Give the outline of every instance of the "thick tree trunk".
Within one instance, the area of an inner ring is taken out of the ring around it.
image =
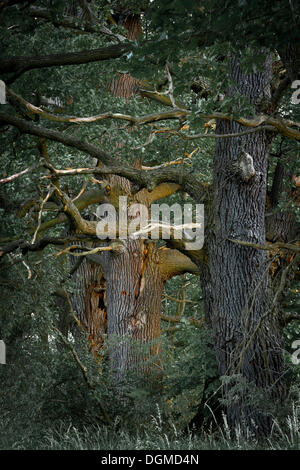
[[[107,330],[108,336],[113,342],[110,354],[111,369],[115,371],[115,381],[121,382],[129,371],[146,383],[153,380],[153,373],[157,380],[160,370],[158,354],[160,350],[161,320],[161,302],[163,283],[158,254],[155,243],[146,243],[142,240],[124,240],[124,252],[120,254],[108,253],[103,254],[103,266],[106,280],[107,296],[107,313],[108,325]]]
[[[284,399],[285,389],[282,376],[283,368],[281,336],[277,320],[274,316],[272,304],[273,295],[270,287],[266,252],[238,245],[228,239],[242,240],[265,244],[265,218],[266,186],[268,159],[271,137],[266,132],[256,132],[255,137],[243,136],[238,139],[218,139],[214,159],[214,199],[213,203],[214,219],[207,233],[206,245],[208,252],[209,273],[204,278],[203,283],[209,297],[207,304],[207,318],[212,327],[220,375],[229,377],[230,381],[225,387],[225,396],[229,401],[227,408],[229,422],[232,428],[245,422],[247,426],[261,434],[266,433],[270,430],[270,417],[260,412],[254,404],[254,388],[259,393],[263,392],[265,401],[271,398]],[[264,71],[247,75],[242,74],[237,58],[232,59],[232,76],[240,93],[249,97],[252,103],[265,97],[270,77],[270,60],[267,59]],[[239,132],[243,130],[240,124],[222,121],[217,123],[217,134]],[[233,393],[234,385],[238,384],[238,373],[244,384],[244,389],[237,387]],[[245,153],[249,154],[253,159],[245,157]],[[207,287],[207,280],[211,288]]]
[[[149,378],[155,370],[156,379],[152,380],[152,387],[159,383],[158,376],[160,370],[157,357],[159,350],[161,303],[163,284],[162,274],[160,270],[158,253],[154,243],[146,244],[142,241],[124,240],[124,253],[106,253],[101,255],[101,267],[84,262],[81,267],[80,293],[76,293],[78,306],[94,350],[99,351],[103,342],[103,334],[107,334],[110,342],[114,339],[114,345],[110,349],[109,358],[111,367],[114,372],[115,383],[121,383],[126,377],[129,371],[149,384]],[[114,20],[124,26],[127,31],[126,37],[131,40],[137,39],[142,32],[140,15],[123,12],[122,6],[115,5],[115,11]],[[116,96],[129,99],[138,89],[138,81],[129,74],[123,74],[110,83],[109,90]],[[110,180],[112,187],[118,185],[124,194],[130,195],[131,185],[127,179],[111,175]],[[98,303],[98,296],[102,294],[95,293],[101,283],[105,283],[105,305]]]
[[[91,349],[96,357],[101,357],[101,348],[106,337],[111,345],[109,355],[109,359],[115,380],[115,384],[121,382],[129,371],[147,382],[150,372],[154,372],[157,380],[160,368],[158,354],[160,350],[159,340],[161,333],[161,300],[164,281],[160,267],[159,254],[155,243],[141,240],[124,240],[124,250],[120,253],[104,252],[99,258],[100,265],[85,259],[74,274],[76,285],[72,300],[74,309],[77,314],[81,324],[86,332],[91,345]]]
[[[83,261],[75,273],[76,281],[76,288],[73,298],[74,306],[87,333],[94,353],[101,355],[101,349],[104,338],[108,338],[109,348],[109,361],[115,384],[121,383],[129,373],[135,374],[136,378],[149,386],[151,375],[152,388],[160,383],[158,377],[160,370],[158,355],[160,349],[159,340],[161,333],[160,323],[162,290],[165,278],[161,270],[159,255],[155,242],[149,242],[145,240],[137,240],[127,239],[122,241],[124,250],[120,252],[104,252],[99,256],[96,264],[93,259]],[[130,196],[131,192],[131,184],[127,179],[113,175],[109,179],[111,190],[111,203],[118,204],[116,199],[119,194]]]

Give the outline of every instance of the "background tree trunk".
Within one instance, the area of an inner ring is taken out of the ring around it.
[[[133,95],[137,93],[139,88],[139,81],[133,77],[128,73],[121,74],[120,72],[119,76],[110,83],[108,88],[111,93],[116,96],[123,98],[129,99]],[[127,13],[123,11],[122,6],[118,7],[115,12],[114,19],[117,24],[121,24],[126,30],[126,37],[130,40],[136,40],[142,33],[142,29],[141,24],[140,15]]]

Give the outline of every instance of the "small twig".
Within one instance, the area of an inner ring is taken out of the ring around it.
[[[43,208],[45,204],[53,193],[54,189],[51,188],[48,192],[44,200],[42,200],[38,217],[38,224],[31,242],[33,244],[35,243],[37,234],[40,228],[41,224],[41,220],[42,216]]]
[[[69,272],[69,277],[71,277],[77,270],[80,266],[84,259],[85,258],[79,258],[76,262],[72,268]]]
[[[28,272],[27,280],[28,278],[28,280],[31,279],[32,275],[30,268],[24,260],[22,260],[22,263],[26,268]]]
[[[169,88],[166,94],[169,95],[171,103],[172,103],[173,108],[177,108],[176,107],[174,96],[173,83],[172,77],[170,73],[168,65],[166,65],[165,68],[167,77],[169,84]]]
[[[80,321],[77,317],[73,309],[72,303],[71,301],[70,294],[65,290],[67,301],[70,309],[70,313],[78,327],[79,328],[83,331],[84,331],[84,329]]]

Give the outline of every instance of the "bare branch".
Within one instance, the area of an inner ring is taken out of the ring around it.
[[[42,201],[40,207],[40,209],[38,217],[38,224],[36,229],[31,243],[34,244],[36,240],[37,234],[40,228],[41,224],[41,220],[42,216],[43,208],[45,204],[53,193],[55,189],[51,188],[50,188],[46,196]]]
[[[154,132],[167,132],[174,135],[177,135],[184,139],[191,140],[198,138],[221,138],[236,137],[261,130],[276,131],[289,138],[300,140],[300,132],[293,127],[300,128],[300,123],[280,118],[275,118],[264,115],[259,115],[252,119],[244,118],[234,118],[230,115],[218,112],[213,114],[198,114],[201,119],[222,119],[236,122],[244,126],[253,128],[251,131],[242,131],[238,133],[230,134],[210,134],[206,133],[189,136],[177,130],[169,129],[162,130]],[[88,123],[101,121],[105,119],[115,119],[128,121],[134,125],[142,125],[169,119],[182,119],[192,112],[186,109],[175,108],[170,111],[161,112],[138,117],[116,113],[109,112],[93,116],[87,117],[60,116],[47,112],[40,108],[33,105],[12,91],[7,88],[7,93],[26,106],[29,111],[35,114],[38,114],[47,119],[59,122],[82,123]]]
[[[40,167],[41,165],[41,163],[34,165],[20,172],[10,176],[11,177],[5,177],[7,178],[0,179],[0,183],[7,183],[12,181],[20,177],[21,176],[26,174],[31,171]]]
[[[300,246],[293,244],[278,242],[266,245],[258,244],[244,241],[235,239],[227,239],[230,241],[237,244],[250,247],[255,248],[262,250],[272,251],[282,249],[284,249],[299,253],[300,251]]]
[[[31,279],[32,275],[32,273],[29,266],[28,265],[24,260],[22,260],[22,264],[24,265],[27,270],[28,273],[27,278],[29,280]]]
[[[274,132],[277,132],[275,128],[271,126],[260,126],[255,128],[254,128],[243,131],[236,133],[225,134],[205,133],[187,135],[182,132],[175,129],[167,128],[154,131],[152,134],[166,133],[170,135],[175,135],[180,137],[185,140],[193,140],[205,138],[232,138],[241,136],[257,132],[263,130]]]
[[[114,119],[127,121],[134,125],[142,125],[163,120],[174,119],[180,119],[186,115],[187,111],[176,108],[173,110],[146,115],[139,117],[117,113],[109,112],[93,116],[87,117],[65,116],[53,114],[46,111],[30,103],[20,96],[15,93],[7,87],[6,88],[7,94],[11,96],[26,107],[32,114],[37,114],[46,119],[53,121],[66,123],[66,122],[79,124],[97,122],[107,119]]]
[[[41,251],[50,244],[58,246],[64,245],[76,241],[87,241],[91,239],[91,238],[81,234],[76,235],[71,237],[60,238],[54,237],[45,237],[39,240],[33,244],[26,240],[22,239],[16,240],[6,244],[0,245],[0,257],[6,254],[14,251],[20,249],[24,255],[29,251]]]
[[[166,106],[173,107],[172,101],[171,101],[170,97],[157,91],[155,91],[149,86],[144,82],[142,82],[139,91],[140,96],[144,98],[148,98]],[[175,101],[175,106],[180,109],[184,109],[188,110],[184,104],[176,100]]]
[[[176,108],[176,104],[174,98],[173,80],[172,79],[171,73],[170,73],[168,65],[167,64],[165,68],[167,77],[169,84],[169,88],[166,94],[169,95],[171,103],[173,108]]]
[[[184,158],[180,157],[176,159],[168,162],[164,162],[163,164],[152,166],[151,167],[142,165],[141,169],[144,170],[153,170],[167,167],[173,165],[180,165],[185,164],[190,165],[191,163],[191,159],[187,157]]]
[[[89,248],[85,246],[79,245],[74,245],[70,246],[66,249],[56,254],[56,258],[62,254],[68,254],[72,251],[72,256],[76,256],[78,257],[92,255],[101,252],[106,251],[121,252],[125,249],[124,248],[123,244],[120,242],[113,242],[108,246],[104,246],[93,248]],[[79,250],[88,250],[81,253],[73,253],[74,249]]]

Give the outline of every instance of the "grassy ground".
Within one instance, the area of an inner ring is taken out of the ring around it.
[[[271,436],[260,443],[250,432],[242,435],[241,430],[237,428],[231,437],[225,418],[222,425],[210,430],[178,432],[174,426],[169,427],[168,431],[164,430],[164,426],[161,422],[159,417],[153,417],[152,425],[149,426],[149,431],[141,433],[127,431],[118,429],[117,423],[110,428],[92,425],[84,427],[80,430],[75,426],[61,422],[53,426],[43,427],[33,427],[15,422],[7,416],[0,420],[0,450],[7,450],[11,449],[20,450],[24,449],[61,450],[198,450],[287,450],[300,450],[300,410],[295,408],[293,414],[287,418],[286,422],[280,425],[274,420]]]

